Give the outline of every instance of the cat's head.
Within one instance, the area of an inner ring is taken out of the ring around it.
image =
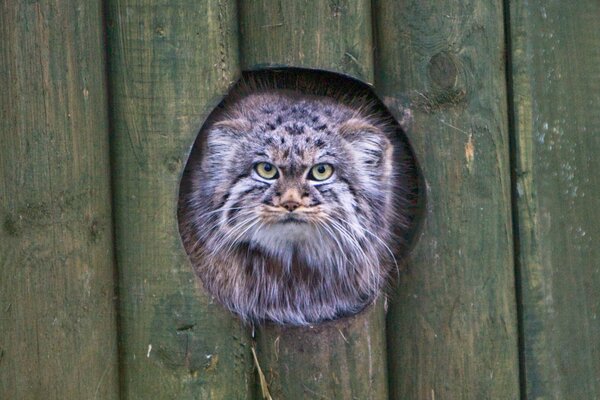
[[[389,236],[389,219],[392,203],[393,147],[383,128],[356,111],[324,97],[297,97],[292,93],[281,91],[247,96],[217,118],[208,129],[200,169],[192,172],[193,191],[190,199],[193,223],[199,241],[203,242],[205,254],[231,251],[237,246],[243,244],[290,263],[293,257],[303,257],[308,264],[318,268],[320,264],[341,263],[340,259],[360,261],[382,249]]]

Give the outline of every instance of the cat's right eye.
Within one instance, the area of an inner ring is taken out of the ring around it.
[[[278,176],[278,172],[276,167],[272,164],[265,162],[261,162],[256,164],[254,168],[258,175],[263,178],[266,179],[273,180],[271,179],[276,179]]]

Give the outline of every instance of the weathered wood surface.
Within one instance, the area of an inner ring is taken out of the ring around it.
[[[600,399],[600,193],[600,77],[600,2],[589,0],[569,4],[556,1],[511,2],[509,18],[510,25],[513,102],[514,106],[515,178],[516,220],[521,287],[524,358],[524,373],[527,399]]]
[[[427,206],[423,227],[388,313],[388,356],[390,368],[390,393],[392,399],[517,399],[519,395],[516,309],[514,288],[509,156],[509,143],[505,73],[503,18],[502,2],[458,1],[454,2],[377,0],[374,4],[377,49],[375,87],[393,111],[406,102],[410,103],[414,119],[409,135],[426,181]]]
[[[248,399],[254,383],[250,348],[244,328],[230,313],[211,301],[197,282],[179,236],[177,218],[177,194],[186,159],[203,121],[238,75],[237,11],[234,0],[179,1],[117,0],[108,2],[109,71],[112,102],[112,138],[115,220],[119,272],[121,367],[121,395],[126,399]]]
[[[508,2],[509,48],[505,50],[502,3],[463,0],[451,3],[406,0],[277,2],[273,0],[242,1],[239,19],[235,0],[178,1],[106,0],[110,63],[113,171],[121,335],[121,397],[125,399],[258,399],[263,397],[253,369],[260,365],[273,399],[388,398],[388,373],[391,399],[591,399],[600,397],[600,324],[599,209],[600,93],[600,4],[587,0],[566,7],[558,1]],[[243,69],[274,65],[328,69],[371,81],[394,113],[409,105],[414,119],[409,135],[428,185],[424,224],[387,316],[387,338],[382,302],[358,316],[309,328],[264,326],[252,345],[245,329],[231,314],[209,300],[194,277],[177,230],[177,192],[186,157],[204,119],[240,73],[239,53]],[[113,274],[114,270],[101,3],[94,1],[74,5],[62,0],[0,2],[0,398],[115,399],[119,397]],[[512,246],[515,244],[522,323],[522,383],[525,390],[519,394],[517,329]],[[514,123],[514,238],[511,222],[508,120]],[[504,60],[509,51],[509,83],[513,116],[507,116]]]
[[[114,269],[111,213],[108,133],[101,1],[90,1],[79,4],[58,0],[31,2],[1,1],[0,9],[0,399],[116,399],[118,395],[118,379],[116,323],[114,304]]]
[[[332,1],[318,0],[296,1],[254,0],[240,2],[241,58],[245,68],[275,65],[323,69],[346,73],[371,84],[373,77],[373,49],[370,0],[338,0]]]
[[[313,328],[284,328],[268,325],[258,329],[258,360],[274,399],[387,399],[387,380],[385,342],[385,330],[383,302],[378,302],[374,307],[350,320],[340,320]],[[284,65],[325,69],[345,73],[369,82],[373,75],[371,11],[369,1],[334,1],[285,2],[264,0],[240,3],[240,12],[242,68],[249,69],[266,65]],[[257,398],[261,398],[262,392],[258,381]]]
[[[273,399],[387,399],[385,352],[385,315],[378,309],[366,309],[366,315],[361,314],[351,317],[310,327],[293,327],[267,326],[263,328],[258,336],[258,347],[262,372],[265,376],[269,392]]]

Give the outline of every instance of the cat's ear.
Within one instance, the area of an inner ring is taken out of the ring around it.
[[[225,120],[217,122],[213,125],[213,129],[222,133],[234,134],[240,134],[248,131],[252,128],[250,122],[244,119],[232,119],[228,120]]]
[[[241,119],[228,119],[214,123],[208,130],[207,135],[206,145],[211,151],[210,153],[218,159],[222,159],[225,155],[229,153],[238,139],[244,132],[248,132],[250,129],[250,125],[248,121]]]
[[[355,118],[351,118],[340,126],[339,132],[352,146],[358,160],[366,165],[378,167],[391,165],[392,144],[385,134],[377,127],[362,119]]]

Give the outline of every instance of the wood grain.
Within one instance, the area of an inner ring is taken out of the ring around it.
[[[301,1],[257,0],[240,3],[241,55],[245,69],[277,65],[331,70],[335,72],[342,72],[360,79],[365,82],[372,83],[373,77],[373,49],[370,1],[361,0],[356,1],[344,0],[305,0]]]
[[[514,108],[515,188],[516,217],[523,322],[524,374],[527,399],[600,399],[600,254],[600,181],[597,172],[600,168],[600,34],[598,27],[600,3],[591,0],[578,2],[569,7],[557,1],[510,2],[510,25],[513,103]]]
[[[387,373],[385,363],[386,356],[385,329],[385,315],[382,311],[380,303],[355,316],[308,327],[286,327],[270,325],[263,327],[259,332],[257,342],[261,369],[265,376],[269,392],[273,399],[387,399]]]
[[[30,2],[0,1],[0,399],[118,399],[118,379],[116,319],[114,304],[114,282],[113,241],[111,215],[108,124],[101,1],[77,3],[59,0]]]
[[[388,313],[388,351],[391,399],[517,399],[519,395],[516,309],[514,288],[509,155],[509,141],[505,73],[503,17],[502,2],[457,1],[453,2],[377,0],[374,9],[377,47],[375,88],[392,110],[398,113],[408,104],[414,119],[409,134],[426,183],[426,205],[422,228]]]
[[[119,273],[121,365],[121,397],[130,399],[250,399],[253,380],[251,356],[247,332],[239,321],[205,294],[195,277],[179,236],[177,214],[179,182],[190,150],[204,120],[239,74],[237,33],[237,12],[234,0],[182,1],[116,0],[108,2],[108,30],[110,62],[112,137],[115,219]]]

